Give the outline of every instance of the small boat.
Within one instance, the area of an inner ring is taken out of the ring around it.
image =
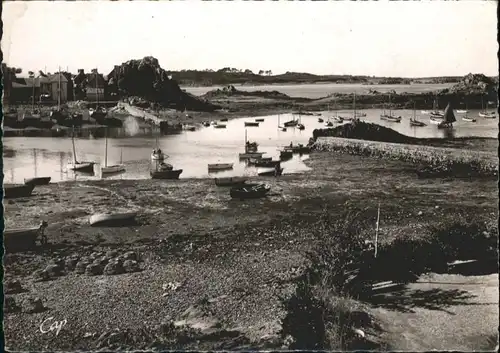
[[[431,124],[436,124],[436,125],[441,123],[442,121],[443,123],[443,118],[436,117],[432,115],[431,115],[429,119]]]
[[[264,158],[251,158],[247,161],[248,165],[255,165],[256,163],[263,162],[270,162],[272,159],[272,157],[268,157]]]
[[[456,110],[457,113],[462,114],[466,114],[469,112],[466,110]]]
[[[421,110],[421,114],[429,114],[430,112],[426,110]]]
[[[76,155],[76,150],[74,140],[74,128],[73,126],[72,135],[72,139],[73,157],[73,161],[68,163],[67,166],[67,170],[77,171],[79,172],[88,173],[92,173],[94,172],[94,168],[95,162],[91,161],[83,162],[77,160]]]
[[[230,189],[230,194],[231,198],[236,199],[244,200],[245,199],[252,199],[261,198],[267,195],[271,188],[268,184],[247,184],[240,186],[234,187]]]
[[[182,129],[186,131],[196,131],[196,127],[194,126],[185,124],[185,125],[182,126]]]
[[[257,159],[261,158],[264,153],[265,152],[258,152],[258,147],[256,142],[250,143],[247,138],[247,131],[245,128],[245,152],[243,153],[239,153],[239,158],[242,159],[253,158],[257,158]]]
[[[4,198],[7,199],[16,198],[27,197],[31,196],[33,189],[34,191],[35,185],[33,184],[26,184],[22,185],[10,184],[5,184],[4,187]]]
[[[488,101],[486,104],[486,109],[484,109],[484,101],[482,97],[482,104],[483,108],[481,112],[478,113],[479,117],[487,118],[492,119],[496,118],[496,116],[495,112],[487,112],[488,107],[489,103]]]
[[[108,148],[107,127],[106,129],[105,140],[105,151],[104,162],[104,166],[101,166],[101,174],[111,174],[123,172],[125,171],[125,166],[121,163],[122,155],[120,158],[120,164],[108,166],[107,158],[108,154],[108,152],[107,154]]]
[[[397,117],[392,114],[391,103],[391,96],[389,93],[389,113],[386,113],[385,108],[385,104],[384,106],[382,114],[380,116],[381,119],[384,120],[391,122],[401,122],[401,117],[399,116]]]
[[[179,179],[180,174],[184,171],[181,169],[177,170],[162,170],[150,171],[150,175],[152,179]]]
[[[266,120],[263,118],[256,118],[255,121],[258,122],[263,122]]]
[[[450,103],[448,103],[444,113],[444,117],[442,122],[438,124],[438,129],[444,129],[453,128],[453,123],[457,121],[456,120],[453,110]]]
[[[225,129],[226,127],[226,125],[224,124],[217,124],[212,126],[215,128],[218,129]]]
[[[344,120],[345,119],[339,116],[335,116],[334,118],[333,116],[333,120],[337,123],[343,123]]]
[[[4,229],[4,239],[3,241],[6,251],[16,251],[32,249],[36,246],[36,240],[40,241],[41,245],[45,245],[47,240],[44,234],[45,229],[49,225],[44,220],[38,227],[34,227],[11,229]]]
[[[24,179],[24,183],[25,185],[29,185],[29,184],[37,186],[42,185],[46,185],[50,183],[51,177],[35,177],[31,178],[26,178]]]
[[[361,113],[357,112],[356,115],[356,117],[365,117],[368,115],[365,113]]]
[[[256,167],[271,168],[275,167],[275,166],[280,164],[281,162],[280,160],[276,161],[270,160],[272,161],[256,161],[253,165]]]
[[[326,127],[333,127],[333,124],[329,119],[325,124]]]
[[[216,164],[208,164],[208,170],[229,170],[233,169],[233,167],[234,163],[218,163]]]
[[[258,122],[244,122],[244,126],[247,127],[258,127],[260,123]]]
[[[210,122],[206,121],[202,122],[202,125],[205,127],[209,127],[210,126]]]
[[[468,122],[476,122],[476,119],[468,116],[464,116],[463,118],[462,116],[462,120]]]
[[[243,153],[239,153],[239,158],[242,159],[257,158],[261,158],[264,153],[265,152],[247,152]]]
[[[221,118],[220,121],[223,122],[227,122],[228,120],[228,118]]]
[[[278,168],[280,169],[275,169],[263,172],[258,173],[259,176],[281,176],[283,172],[284,168]]]
[[[291,150],[285,150],[287,149],[280,151],[280,160],[287,160],[293,158],[293,151]]]
[[[217,123],[216,121],[212,121],[211,120],[210,125],[214,126],[218,124]]]
[[[135,223],[135,218],[137,214],[136,212],[125,212],[123,213],[103,213],[95,214],[90,217],[89,222],[91,226],[121,226],[130,225],[131,223]]]
[[[298,125],[298,121],[294,119],[293,120],[286,122],[282,125],[285,127],[294,127]]]
[[[409,124],[410,122],[410,126],[419,127],[423,127],[427,125],[424,122],[420,121],[416,118],[416,107],[415,109],[416,103],[414,102],[413,116],[414,117],[410,118]]]
[[[437,97],[434,101],[433,105],[433,109],[429,114],[432,116],[430,117],[438,118],[442,118],[444,117],[444,113],[443,113],[438,110],[438,102]]]
[[[215,178],[215,185],[218,186],[222,187],[229,186],[233,186],[245,184],[248,179],[249,178],[243,177],[228,177],[226,178]]]
[[[300,122],[297,126],[298,129],[300,130],[304,130],[305,128],[306,127],[302,124]]]
[[[284,149],[287,150],[291,151],[294,153],[309,153],[310,151],[310,147],[306,146],[305,146],[302,144],[295,145],[291,144],[289,146],[285,146]]]
[[[318,118],[318,122],[321,123],[325,122],[324,121],[324,119],[320,118]]]

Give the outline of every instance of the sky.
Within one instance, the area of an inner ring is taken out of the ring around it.
[[[90,71],[93,67],[106,74],[115,66],[131,59],[154,56],[165,70],[200,69],[230,67],[254,70],[272,70],[273,75],[289,71],[319,74],[340,74],[415,77],[464,75],[470,72],[498,75],[496,1],[466,0],[462,1],[370,2],[331,1],[325,2],[242,2],[203,2],[196,0],[183,1],[120,1],[116,2],[102,1],[78,2],[4,1],[2,16],[4,31],[1,45],[5,62],[10,66],[23,68],[23,72],[43,70],[54,72],[60,66],[73,72],[80,68]]]

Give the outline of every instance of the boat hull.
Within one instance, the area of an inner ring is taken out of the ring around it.
[[[479,115],[480,117],[492,119],[496,118],[496,115],[493,113],[486,113],[480,112]]]
[[[251,158],[261,158],[264,153],[265,152],[248,152],[244,153],[240,153],[239,156],[240,159]]]
[[[286,122],[282,125],[285,127],[293,127],[297,126],[298,122],[296,121],[290,121]]]
[[[226,125],[216,124],[218,125],[214,125],[214,128],[219,129],[225,129],[226,127]]]
[[[462,120],[468,122],[476,122],[476,119],[474,118],[463,117]]]
[[[218,186],[222,187],[227,186],[233,186],[245,184],[248,179],[249,178],[241,177],[229,177],[227,178],[215,178],[215,185]]]
[[[121,165],[116,165],[101,167],[101,173],[103,174],[107,174],[123,172],[125,171],[125,169],[124,165],[120,164]]]
[[[135,223],[136,212],[126,212],[124,213],[105,213],[95,214],[90,217],[89,221],[90,225],[94,227],[99,226],[123,226],[133,224]]]
[[[293,158],[293,151],[280,151],[280,160],[287,160]]]
[[[262,118],[258,118],[254,120],[257,122],[263,122],[266,120]]]
[[[426,124],[420,121],[412,120],[410,120],[410,126],[418,127],[422,127],[426,126]]]
[[[247,127],[257,127],[259,126],[259,122],[244,122],[244,126]]]
[[[214,171],[226,170],[230,170],[233,169],[233,163],[227,163],[223,164],[208,164],[208,169]]]
[[[4,245],[6,252],[12,252],[17,251],[30,250],[36,247],[37,240],[40,240],[41,245],[45,244],[46,240],[47,239],[43,236],[43,232],[48,223],[43,222],[39,227],[35,227],[16,229],[8,229],[4,230]]]
[[[81,162],[79,163],[70,163],[67,165],[67,169],[69,170],[81,172],[89,172],[89,173],[94,171],[94,163],[92,162]]]
[[[31,184],[26,184],[24,185],[4,185],[4,198],[7,199],[26,197],[32,196],[31,195],[35,187],[35,185]]]
[[[283,172],[284,168],[281,168],[277,170],[272,170],[264,172],[261,172],[257,174],[260,176],[281,176]]]
[[[401,122],[401,117],[389,116],[385,115],[381,115],[381,119],[386,121],[393,122]]]
[[[280,160],[276,161],[272,161],[257,161],[252,164],[256,167],[269,168],[274,168],[275,166],[280,164],[281,162]]]
[[[437,125],[442,123],[444,121],[442,120],[444,119],[440,118],[433,117],[431,115],[430,119],[430,123],[435,124]]]
[[[181,169],[179,170],[174,170],[156,171],[152,171],[151,170],[150,175],[152,179],[179,179],[180,174],[184,171]]]
[[[38,185],[46,185],[50,183],[51,177],[35,177],[33,178],[25,178],[24,181],[25,185],[27,185],[29,184],[37,186]]]
[[[243,186],[231,188],[230,193],[231,198],[243,200],[248,199],[253,199],[265,197],[270,190],[270,186],[263,184],[249,184]]]

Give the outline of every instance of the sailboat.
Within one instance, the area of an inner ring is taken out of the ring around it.
[[[338,115],[338,113],[336,100],[336,98],[334,102],[335,106],[335,115],[333,117],[334,122],[339,123],[343,123],[344,119]],[[333,126],[333,124],[332,124],[328,126]]]
[[[60,124],[64,121],[66,117],[61,110],[61,79],[60,68],[59,66],[58,79],[58,97],[57,110],[53,111],[50,112],[50,118],[57,120],[55,122],[59,124]]]
[[[68,163],[67,165],[67,169],[70,170],[82,172],[93,173],[94,171],[94,166],[95,162],[79,162],[77,159],[76,155],[76,151],[74,137],[74,128],[73,126],[72,133],[72,139],[73,157],[73,161]]]
[[[466,102],[466,107],[465,114],[462,118],[463,121],[472,122],[476,122],[476,119],[472,117],[469,117],[468,115],[467,104]]]
[[[421,127],[427,126],[426,125],[424,122],[417,120],[416,115],[416,106],[415,108],[416,103],[414,102],[413,116],[414,117],[410,118],[410,126]]]
[[[321,117],[319,117],[318,120],[319,123],[323,123],[324,121],[325,120]],[[328,106],[328,113],[329,111],[329,104]]]
[[[433,109],[430,113],[431,117],[431,121],[433,120],[432,118],[438,118],[442,119],[444,116],[444,114],[439,111],[438,104],[438,100],[436,97],[433,104]],[[440,122],[439,120],[438,123]],[[435,119],[434,121],[436,121]]]
[[[453,110],[450,103],[448,103],[444,113],[444,117],[442,122],[438,124],[438,128],[440,129],[449,128],[453,128],[453,123],[457,121],[456,120]]]
[[[300,130],[304,130],[305,128],[305,124],[304,126],[301,122],[301,115],[299,112],[299,117],[297,127]]]
[[[159,147],[159,141],[157,136],[156,138],[156,147],[153,151],[151,155],[151,159],[154,160],[163,161],[165,158],[165,156]]]
[[[27,186],[29,184],[36,185],[45,185],[50,183],[51,177],[38,177],[37,174],[37,160],[36,149],[33,149],[34,163],[34,177],[30,178],[26,178],[25,177],[24,182]]]
[[[352,116],[338,117],[344,121],[353,121],[357,119],[356,116],[356,94],[354,91],[353,96],[353,116],[351,117]]]
[[[382,113],[380,116],[381,119],[384,120],[391,122],[401,122],[401,116],[395,117],[397,116],[392,115],[391,102],[391,96],[389,93],[389,112],[387,115],[385,109],[385,105],[384,103],[384,108]]]
[[[245,152],[243,153],[239,153],[239,158],[243,159],[248,158],[257,158],[257,159],[261,158],[264,153],[265,152],[258,152],[257,148],[255,147],[257,143],[249,143],[247,139],[247,131],[245,128]]]
[[[120,160],[120,164],[108,166],[107,160],[108,154],[108,141],[107,130],[106,128],[105,143],[105,151],[104,162],[104,166],[101,167],[101,173],[104,174],[109,174],[113,173],[124,172],[125,170],[125,166],[121,163],[122,161]]]
[[[483,109],[479,114],[480,117],[487,118],[496,118],[496,116],[495,112],[487,112],[489,102],[486,103],[486,109],[484,109],[484,101],[482,97],[482,103]]]
[[[281,126],[280,123],[280,114],[278,114],[278,129],[281,129],[283,131],[287,131],[287,128],[285,126]]]

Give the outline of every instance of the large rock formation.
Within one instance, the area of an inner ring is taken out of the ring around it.
[[[124,97],[136,96],[147,100],[148,101],[158,103],[164,106],[172,107],[180,110],[189,109],[187,110],[210,111],[220,108],[183,91],[175,80],[169,76],[165,70],[161,68],[157,59],[150,56],[139,60],[130,60],[114,68],[114,74],[120,95]]]

